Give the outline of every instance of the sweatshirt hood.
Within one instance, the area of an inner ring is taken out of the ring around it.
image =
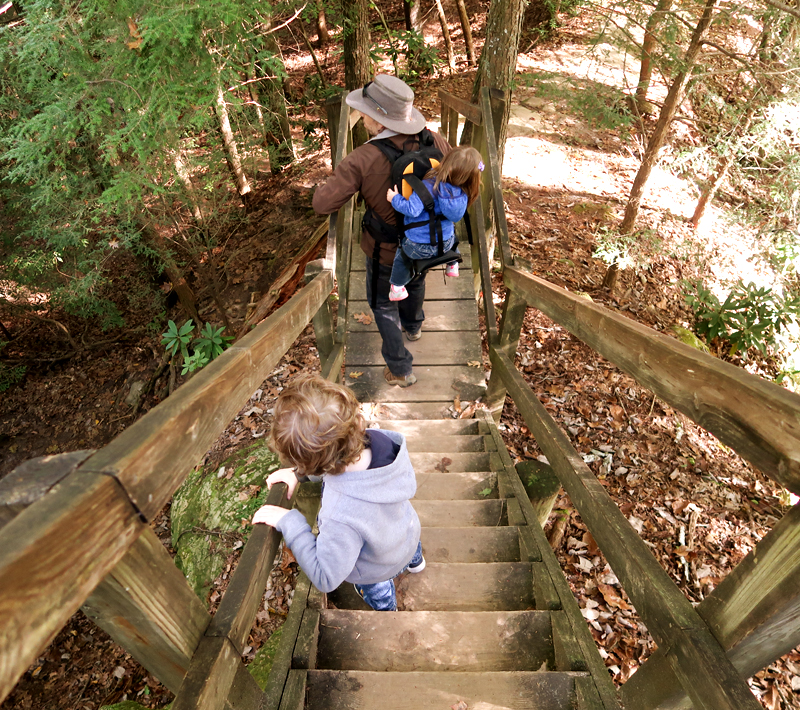
[[[404,435],[394,431],[378,430],[389,438],[395,443],[400,444],[400,449],[394,461],[387,466],[359,471],[347,471],[338,475],[328,475],[324,477],[326,491],[337,491],[349,497],[372,503],[397,503],[408,500],[413,497],[416,491],[416,479],[410,460]]]

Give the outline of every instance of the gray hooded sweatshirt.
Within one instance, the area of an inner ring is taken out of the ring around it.
[[[323,592],[333,591],[344,581],[360,584],[370,584],[389,580],[401,572],[413,558],[420,538],[420,521],[410,502],[416,491],[416,482],[404,436],[396,432],[379,430],[401,447],[393,463],[383,467],[325,476],[321,507],[318,516],[319,535],[315,537],[302,514],[294,509],[281,519],[277,526],[301,567],[315,587]]]

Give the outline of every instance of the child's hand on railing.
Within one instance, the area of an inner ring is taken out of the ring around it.
[[[399,194],[397,190],[393,187],[392,187],[387,190],[386,197],[387,201],[390,202],[394,199],[393,198]]]
[[[277,483],[285,483],[288,488],[287,498],[291,499],[292,495],[298,484],[298,481],[293,469],[289,468],[286,468],[277,470],[268,476],[266,483],[269,490]]]
[[[264,523],[274,528],[285,515],[291,511],[278,506],[270,505],[266,505],[258,509],[254,515],[252,521],[253,524]]]

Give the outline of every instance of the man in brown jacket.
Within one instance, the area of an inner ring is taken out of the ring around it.
[[[359,193],[375,215],[389,225],[395,225],[395,213],[385,194],[391,186],[391,164],[379,148],[371,144],[372,140],[389,138],[396,147],[407,152],[419,148],[419,133],[425,126],[425,118],[413,105],[414,94],[411,88],[400,79],[387,75],[378,75],[373,82],[346,95],[347,104],[361,113],[364,125],[372,139],[345,157],[325,184],[316,189],[313,199],[313,207],[319,214],[331,214],[343,206],[352,195]],[[366,275],[367,299],[371,305],[377,326],[382,338],[382,354],[387,366],[383,372],[387,383],[405,387],[416,383],[416,378],[412,372],[412,356],[403,343],[402,332],[412,341],[420,338],[424,315],[423,306],[425,291],[425,277],[407,285],[409,297],[401,301],[389,301],[391,269],[398,243],[381,240],[376,294],[373,294],[373,258],[375,239],[365,227],[362,232],[361,247],[366,256]],[[446,140],[437,133],[432,133],[435,147],[444,155],[452,150]]]

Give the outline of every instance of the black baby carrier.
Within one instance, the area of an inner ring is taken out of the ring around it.
[[[389,225],[370,208],[365,211],[361,226],[374,238],[375,244],[372,257],[372,294],[371,307],[376,308],[380,249],[382,243],[390,243],[398,245],[412,275],[411,282],[420,279],[430,268],[452,262],[462,262],[462,258],[457,250],[458,242],[456,238],[451,249],[445,252],[441,225],[442,217],[435,214],[433,197],[423,182],[425,175],[442,160],[442,152],[434,145],[433,135],[426,127],[415,137],[411,135],[400,150],[389,138],[371,141],[384,155],[391,165],[391,183],[407,199],[413,190],[421,200],[428,218],[431,245],[437,245],[437,255],[427,259],[411,259],[401,250],[406,230],[424,225],[425,221],[405,223],[405,215],[395,211],[396,225]],[[465,213],[465,220],[470,243],[472,242],[469,218]],[[411,146],[417,138],[418,148],[412,151]]]

